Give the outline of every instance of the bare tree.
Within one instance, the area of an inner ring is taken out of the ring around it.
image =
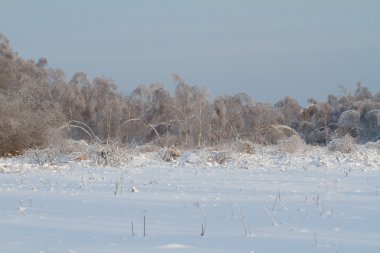
[[[284,116],[284,124],[290,127],[292,127],[296,128],[299,124],[299,119],[301,108],[299,104],[294,98],[290,97],[285,97],[285,98],[281,100],[274,105]]]
[[[303,109],[296,100],[287,96],[274,105],[253,102],[252,98],[245,93],[221,96],[211,101],[207,100],[207,91],[203,88],[189,84],[178,75],[173,74],[173,80],[176,87],[174,93],[170,93],[162,84],[142,85],[126,96],[119,92],[116,85],[110,78],[98,77],[90,82],[84,72],[77,72],[68,82],[62,70],[49,68],[47,59],[42,57],[36,62],[30,59],[24,61],[12,48],[7,38],[0,33],[0,155],[21,152],[27,148],[43,146],[49,143],[51,134],[74,122],[86,127],[85,131],[79,127],[71,128],[67,137],[79,139],[88,138],[122,143],[137,144],[152,143],[162,146],[175,146],[198,147],[245,140],[269,144],[275,143],[297,131],[306,142],[316,144],[326,144],[336,136],[340,137],[349,134],[361,142],[380,140],[380,122],[379,115],[380,105],[380,92],[374,95],[359,82],[353,95],[346,90],[339,96],[329,95],[326,102],[319,102],[315,99],[309,99],[309,105]]]

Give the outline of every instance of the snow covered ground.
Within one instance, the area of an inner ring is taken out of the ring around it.
[[[130,153],[127,160],[114,167],[97,165],[93,160],[75,161],[68,156],[58,162],[44,164],[29,155],[21,157],[0,159],[0,252],[78,252],[245,252],[249,253],[272,252],[380,252],[380,149],[376,147],[368,148],[362,146],[351,154],[332,153],[321,147],[308,148],[295,154],[289,154],[278,151],[275,147],[260,147],[253,155],[233,153],[227,154],[224,164],[218,164],[212,159],[217,153],[207,150],[185,152],[174,161],[167,162],[161,161],[159,152]]]

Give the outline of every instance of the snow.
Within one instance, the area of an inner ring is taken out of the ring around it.
[[[44,163],[33,158],[30,154],[19,157],[0,158],[0,252],[77,252],[256,252],[380,252],[380,150],[374,146],[360,146],[355,152],[347,154],[333,153],[322,147],[307,147],[301,152],[289,154],[280,151],[274,147],[259,147],[253,155],[230,152],[224,164],[220,164],[213,160],[216,151],[206,149],[186,151],[174,161],[165,162],[160,159],[160,152],[128,153],[128,158],[116,166],[102,165],[93,159],[78,161],[69,155]]]

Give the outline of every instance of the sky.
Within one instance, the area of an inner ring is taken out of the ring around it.
[[[0,20],[0,31],[8,37],[13,48],[24,58],[37,60],[41,57],[47,57],[49,67],[63,69],[69,80],[75,72],[82,71],[87,73],[90,79],[100,76],[110,78],[118,84],[120,91],[128,93],[141,84],[147,85],[159,82],[173,90],[172,73],[179,74],[187,83],[207,88],[211,97],[244,92],[251,96],[254,101],[274,103],[286,96],[294,97],[302,104],[312,97],[322,101],[327,99],[328,94],[342,95],[341,85],[353,93],[358,81],[375,93],[380,92],[380,0],[321,0],[317,1],[279,0],[194,0],[190,1],[172,0],[111,0],[107,1],[91,0],[0,0],[1,11]]]

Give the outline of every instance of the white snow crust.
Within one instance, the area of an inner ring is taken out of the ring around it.
[[[205,149],[182,152],[181,156],[167,163],[161,159],[160,151],[148,152],[125,151],[125,157],[117,163],[106,165],[93,158],[81,160],[76,159],[77,154],[61,155],[49,160],[38,159],[32,152],[19,157],[0,158],[0,252],[34,252],[38,253],[71,252],[245,252],[340,252],[344,253],[353,252],[380,253],[380,149],[375,145],[365,145],[348,154],[329,152],[325,147],[307,147],[300,152],[292,154],[281,152],[275,147],[259,146],[254,154],[243,154],[223,151],[226,158],[221,165],[214,158],[219,151]]]

